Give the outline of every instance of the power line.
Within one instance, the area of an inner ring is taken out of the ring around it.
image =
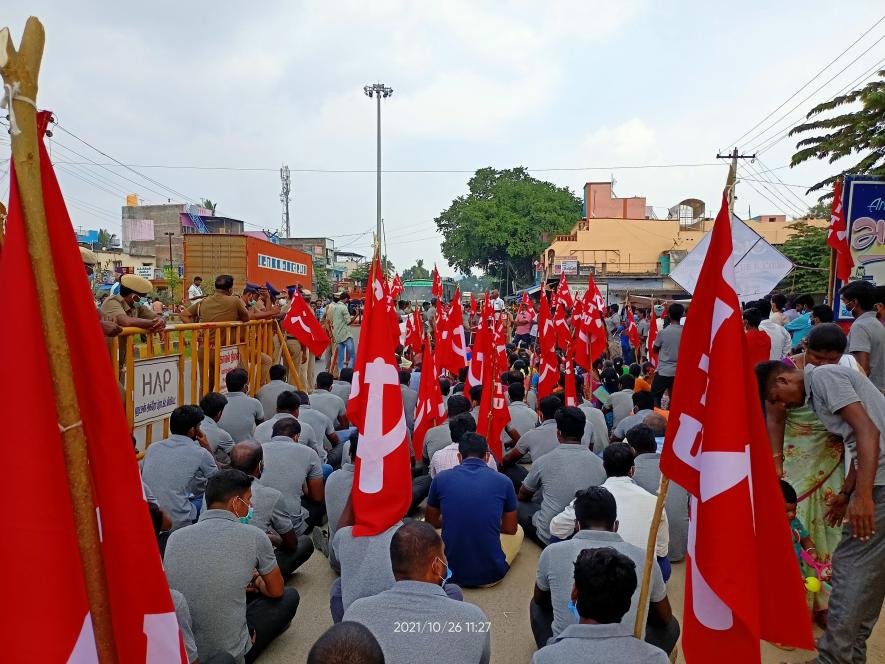
[[[784,187],[784,190],[794,198],[800,204],[805,212],[809,206],[807,202],[794,193],[787,184],[783,182],[777,174],[768,172]],[[764,177],[767,170],[763,162],[757,157],[757,161],[760,169],[764,169],[759,177]]]
[[[762,124],[775,113],[808,86],[824,72],[836,62],[884,20],[885,20],[885,14],[880,19],[866,30],[860,36],[838,55],[820,70],[801,87],[797,90],[756,124],[735,140],[730,142],[729,145],[737,145],[745,137]]]
[[[800,216],[805,212],[804,206],[800,208],[780,194],[776,189],[769,188],[768,184],[770,184],[774,187],[773,183],[762,182],[761,186],[779,201],[789,209],[791,214],[795,216]],[[745,172],[748,170],[757,177],[762,178],[761,174],[749,164],[743,164]]]
[[[748,186],[759,195],[769,202],[775,209],[782,213],[786,216],[791,214],[782,209],[781,205],[777,203],[770,198],[763,192],[756,188],[753,184],[748,182]]]

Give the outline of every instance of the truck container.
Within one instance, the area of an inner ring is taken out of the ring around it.
[[[190,233],[184,235],[184,270],[185,290],[196,276],[202,277],[206,286],[211,286],[218,274],[229,274],[234,277],[234,292],[239,294],[246,283],[263,284],[269,283],[282,292],[288,285],[300,285],[308,290],[312,288],[313,270],[312,257],[307,253],[247,235]]]

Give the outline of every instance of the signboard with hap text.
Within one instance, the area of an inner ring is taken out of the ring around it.
[[[179,367],[181,360],[180,354],[160,357],[135,360],[133,374],[133,401],[134,427],[164,419],[179,405]]]

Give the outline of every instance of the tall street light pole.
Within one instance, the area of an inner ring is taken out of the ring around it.
[[[376,97],[377,119],[377,171],[376,176],[377,180],[376,203],[376,240],[378,243],[380,256],[380,250],[382,234],[381,199],[381,99],[389,97],[393,94],[393,89],[384,85],[383,83],[374,83],[376,84],[364,86],[364,92],[369,98]]]
[[[172,280],[173,260],[172,243],[172,239],[174,235],[174,232],[165,232],[164,234],[168,237],[169,243],[169,263],[170,271],[169,275],[170,287],[170,297],[174,302],[174,289],[172,286]]]

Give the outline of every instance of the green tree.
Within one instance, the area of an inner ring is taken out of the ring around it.
[[[424,260],[419,258],[416,261],[415,265],[403,271],[401,277],[403,281],[412,280],[423,280],[430,279],[431,273],[424,265]]]
[[[212,215],[215,216],[217,206],[217,202],[213,203],[210,199],[202,199],[201,204],[202,207],[211,210]]]
[[[170,297],[170,302],[181,302],[183,298],[183,292],[181,288],[182,280],[179,276],[177,268],[166,264],[163,269],[163,273],[169,289]]]
[[[797,221],[787,226],[795,232],[780,248],[781,252],[795,264],[793,271],[778,285],[778,290],[794,294],[807,293],[823,293],[827,291],[829,270],[830,249],[826,242],[828,229],[815,227],[801,221]]]
[[[790,136],[807,132],[824,132],[798,141],[797,150],[791,160],[791,167],[813,158],[826,159],[831,163],[854,154],[861,155],[861,160],[844,172],[872,175],[885,175],[885,97],[885,69],[878,72],[879,79],[872,81],[861,88],[818,105],[811,109],[805,118],[809,121],[792,128]],[[852,103],[858,103],[862,106],[856,110],[821,119],[811,120],[816,116]],[[811,186],[809,192],[827,188],[841,175],[841,171]],[[831,191],[821,197],[821,201],[832,197]]]
[[[448,263],[468,276],[472,268],[480,268],[490,277],[504,282],[506,292],[510,284],[526,285],[533,282],[533,263],[548,246],[543,236],[569,233],[581,215],[581,201],[568,189],[531,177],[523,166],[499,171],[489,167],[477,171],[468,183],[469,193],[459,197],[435,219],[436,226],[443,235],[442,252]]]
[[[809,208],[805,215],[803,215],[802,219],[820,219],[829,220],[831,215],[831,204],[827,202],[822,201]]]
[[[112,233],[106,229],[100,228],[98,233],[98,243],[97,243],[100,248],[106,248],[112,246],[116,237],[116,234]]]
[[[333,290],[331,281],[329,277],[325,261],[314,257],[313,266],[313,271],[316,294],[320,297],[327,297],[331,295]]]
[[[456,280],[456,284],[462,293],[466,292],[481,293],[486,290],[490,290],[498,284],[495,279],[482,275],[467,275]]]
[[[355,282],[365,285],[368,281],[369,271],[373,262],[370,260],[361,264],[352,272],[351,277]],[[385,255],[382,259],[382,268],[384,272],[384,276],[388,278],[394,274],[395,269],[393,264]]]

